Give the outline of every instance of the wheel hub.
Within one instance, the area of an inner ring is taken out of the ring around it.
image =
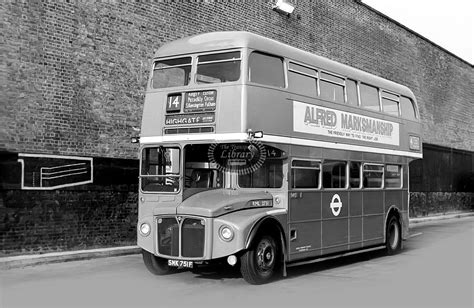
[[[270,243],[265,241],[260,243],[257,250],[257,262],[258,268],[264,271],[272,268],[274,263],[275,256],[274,251],[274,249]]]

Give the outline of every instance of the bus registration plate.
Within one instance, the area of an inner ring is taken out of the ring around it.
[[[192,261],[174,260],[168,260],[168,266],[173,267],[189,268],[193,268],[193,263]]]

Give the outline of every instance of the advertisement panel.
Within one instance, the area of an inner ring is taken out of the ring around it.
[[[353,140],[369,142],[399,146],[399,124],[394,122],[384,120],[330,108],[323,107],[295,101],[293,101],[293,131],[325,136],[343,138]]]

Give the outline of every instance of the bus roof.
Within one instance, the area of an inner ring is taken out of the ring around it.
[[[223,31],[200,34],[176,40],[165,44],[156,52],[155,57],[157,58],[181,55],[239,48],[248,48],[283,57],[304,64],[321,69],[382,88],[414,99],[414,95],[410,89],[402,85],[366,72],[326,58],[288,45],[253,33],[241,31]]]

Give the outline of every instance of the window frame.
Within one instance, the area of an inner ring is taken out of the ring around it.
[[[348,78],[337,74],[323,70],[319,70],[318,87],[318,96],[319,98],[332,103],[347,104],[347,100],[346,79]],[[342,86],[342,102],[335,100],[326,100],[328,99],[322,97],[321,94],[322,93],[321,89],[321,85],[320,82],[322,81],[339,86]],[[322,74],[326,74],[343,80],[342,83],[340,83],[336,81],[324,78]]]
[[[360,108],[360,98],[359,83],[361,83],[357,80],[352,78],[346,77],[345,80],[346,85],[345,88],[345,104],[356,107]],[[353,104],[349,102],[348,87],[348,79],[352,84],[352,81],[355,85],[355,97],[356,99],[355,104]]]
[[[355,190],[361,190],[363,187],[363,172],[362,167],[364,163],[365,162],[359,161],[349,161],[348,164],[348,189]],[[351,164],[355,163],[353,164],[359,164],[358,168],[359,170],[359,186],[357,187],[352,187],[351,184],[351,172],[350,174],[351,168]]]
[[[193,55],[194,60],[193,63],[193,68],[191,72],[191,83],[194,85],[221,84],[225,84],[237,82],[241,81],[242,77],[245,72],[243,69],[244,55],[245,54],[243,49],[231,49],[232,50],[209,51],[211,52],[198,53]],[[236,81],[206,83],[197,81],[198,73],[198,66],[201,64],[210,64],[230,62],[232,61],[240,61],[239,66],[239,77]],[[221,54],[230,53],[234,53],[239,52],[240,57],[237,59],[231,58],[233,59],[216,60],[199,62],[199,57],[203,56],[207,56]]]
[[[384,165],[384,189],[389,189],[398,190],[403,189],[404,184],[403,179],[403,170],[404,172],[403,165],[401,164],[389,163]],[[386,183],[386,179],[387,179],[385,175],[387,172],[387,167],[390,166],[395,166],[399,167],[400,177],[399,176],[400,181],[400,185],[397,187],[387,187]]]
[[[385,172],[385,164],[379,163],[363,163],[362,166],[362,180],[361,187],[362,189],[371,190],[382,190],[384,189],[385,179],[384,180]],[[381,182],[381,186],[379,187],[366,187],[364,184],[364,180],[365,166],[367,166],[368,165],[373,166],[377,166],[382,167],[382,171],[375,170],[371,170],[368,172],[371,172],[382,173]]]
[[[246,68],[246,78],[248,83],[251,84],[267,87],[271,87],[277,89],[288,89],[288,77],[285,57],[273,54],[259,50],[254,49],[248,51],[246,62],[247,63]],[[279,59],[281,62],[281,68],[283,85],[276,85],[265,83],[256,82],[251,80],[251,58],[254,53],[270,57]]]
[[[400,117],[401,115],[400,102],[400,95],[393,92],[381,89],[379,90],[380,94],[381,112],[388,115],[393,116]],[[385,111],[384,108],[384,99],[388,100],[392,102],[395,102],[397,107],[397,115],[392,114]],[[394,96],[397,98],[391,97],[389,96]]]
[[[359,94],[359,107],[365,110],[375,112],[382,113],[381,99],[380,94],[380,89],[374,85],[362,82],[358,82]],[[377,104],[378,108],[377,110],[369,108],[367,107],[375,106],[377,105],[364,105],[364,100],[362,99],[363,95],[362,86],[364,86],[375,89],[376,90]]]
[[[287,70],[286,77],[287,79],[286,84],[287,84],[286,88],[293,93],[300,95],[312,97],[318,97],[320,96],[320,92],[319,81],[320,71],[317,69],[304,64],[300,63],[290,60],[288,60],[287,63]],[[316,79],[315,80],[315,85],[316,91],[315,96],[311,96],[306,94],[299,93],[290,88],[291,84],[290,83],[290,72],[293,73],[301,75],[307,77]],[[296,68],[292,68],[291,65],[293,65],[300,66],[309,70],[313,70],[315,73],[315,75],[312,75],[306,72],[301,71]]]
[[[150,73],[151,77],[149,83],[149,89],[154,90],[161,90],[180,87],[188,87],[189,85],[194,83],[193,79],[195,62],[195,57],[192,55],[182,55],[178,56],[170,56],[161,58],[157,58],[153,60],[152,69]],[[165,87],[158,87],[156,88],[153,86],[154,82],[154,76],[155,70],[165,70],[175,68],[185,67],[190,65],[189,76],[187,84],[181,85],[177,85]],[[191,59],[190,63],[175,65],[157,69],[156,67],[159,62],[176,59],[180,59],[181,58],[189,58]]]
[[[322,186],[322,161],[318,159],[312,159],[293,157],[291,160],[289,167],[290,167],[291,180],[289,184],[289,189],[294,190],[301,190],[308,191],[321,190]],[[318,181],[318,187],[306,188],[304,188],[294,187],[294,175],[293,171],[294,169],[313,170],[319,170]],[[318,167],[309,167],[297,166],[293,166],[294,161],[298,161],[315,162],[318,164]]]
[[[284,171],[285,167],[284,158],[277,158],[273,159],[269,159],[264,162],[261,167],[252,172],[247,174],[237,174],[236,177],[236,187],[247,190],[250,189],[256,189],[263,190],[261,189],[270,190],[280,190],[284,188],[285,186],[285,181],[284,183],[285,176]],[[265,164],[268,161],[281,161],[281,172],[281,185],[278,187],[249,187],[241,186],[240,177],[246,175],[251,175],[255,173],[258,169],[263,168]]]
[[[165,148],[173,148],[179,150],[179,173],[170,175],[142,175],[143,161],[143,151],[149,148],[157,148],[160,146],[154,145],[149,145],[142,147],[140,151],[139,162],[139,189],[141,193],[148,194],[171,194],[175,195],[181,193],[182,189],[183,191],[182,175],[184,171],[183,166],[184,159],[183,154],[183,148],[178,144],[169,144],[165,145],[161,145]],[[142,189],[142,178],[147,178],[150,177],[164,177],[162,178],[170,177],[174,177],[178,179],[179,190],[175,191],[150,191]]]
[[[419,120],[419,112],[415,100],[407,96],[401,95],[400,96],[400,117],[404,119],[412,121],[416,121]],[[402,99],[406,99],[409,102],[412,109],[413,110],[414,118],[411,118],[404,116],[403,108]]]
[[[349,185],[348,178],[348,169],[349,163],[347,160],[337,159],[324,159],[322,163],[321,164],[321,188],[325,190],[348,190],[348,183]],[[324,165],[326,161],[337,162],[344,162],[345,164],[345,182],[343,187],[324,187],[324,180],[323,176],[324,170]]]

